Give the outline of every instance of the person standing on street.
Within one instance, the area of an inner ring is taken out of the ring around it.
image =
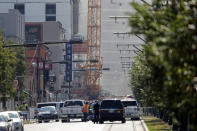
[[[94,115],[94,123],[98,123],[99,119],[99,110],[100,106],[98,101],[95,101],[95,104],[93,105]]]
[[[88,110],[89,106],[88,108],[88,102],[85,102],[84,106],[83,107],[84,120],[85,121],[87,121],[88,114]]]
[[[16,111],[19,111],[20,109],[20,107],[18,103],[15,108]]]
[[[28,105],[25,103],[23,103],[21,107],[23,112],[23,116],[26,121],[27,119],[28,109]]]

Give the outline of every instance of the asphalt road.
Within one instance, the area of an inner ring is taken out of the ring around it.
[[[24,131],[144,131],[142,125],[141,126],[141,121],[131,121],[129,120],[125,122],[127,123],[122,124],[122,123],[118,121],[114,122],[109,122],[107,121],[103,124],[92,124],[94,123],[90,121],[86,122],[82,122],[79,120],[73,120],[69,123],[65,123],[57,122],[53,121],[48,123],[40,123],[26,124],[24,127]]]

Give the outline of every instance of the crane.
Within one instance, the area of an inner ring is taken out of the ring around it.
[[[100,79],[102,72],[102,65],[103,61],[101,55],[101,0],[88,0],[88,19],[87,32],[88,50],[86,58],[86,62],[84,66],[85,70],[86,70],[84,80],[85,83],[84,84],[86,88],[86,95],[94,98],[98,98],[99,96],[100,83]]]

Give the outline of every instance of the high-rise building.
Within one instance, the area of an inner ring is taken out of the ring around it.
[[[63,24],[62,25],[62,26],[65,30],[65,37],[66,39],[70,39],[72,35],[72,26],[73,18],[72,14],[73,10],[73,1],[76,1],[74,0],[1,0],[0,3],[0,13],[8,13],[8,10],[11,9],[17,9],[23,14],[25,18],[25,22],[39,22],[54,21],[58,21]]]
[[[17,10],[11,9],[6,13],[1,13],[0,11],[0,29],[3,33],[5,37],[7,40],[10,39],[14,41],[16,43],[20,43],[20,44],[24,43],[25,38],[23,37],[25,36],[24,29],[24,19],[23,15]]]

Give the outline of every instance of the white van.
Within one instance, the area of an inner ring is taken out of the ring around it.
[[[138,119],[139,121],[140,117],[140,113],[137,102],[135,99],[130,98],[126,98],[126,99],[121,100],[124,106],[125,113],[125,117],[127,118],[134,119]]]

